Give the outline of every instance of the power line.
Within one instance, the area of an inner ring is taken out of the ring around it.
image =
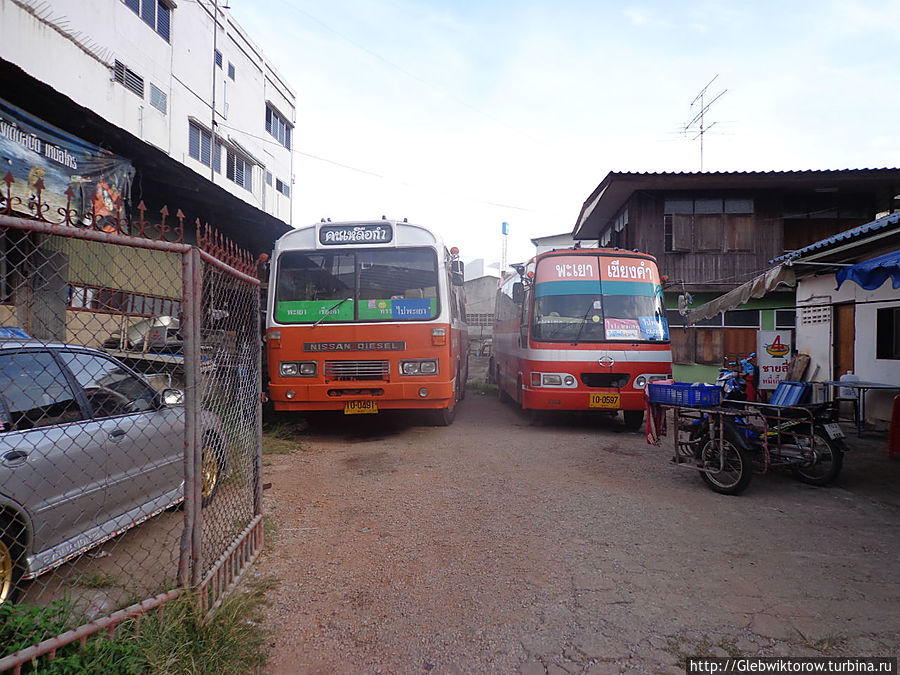
[[[407,187],[422,190],[429,189],[433,190],[433,187],[420,185],[341,162],[293,148],[290,151],[304,157],[332,165],[347,170],[383,180],[388,180]],[[526,207],[479,199],[474,197],[452,193],[455,198],[461,197],[468,202],[527,213],[542,213],[542,211]],[[233,126],[220,122],[217,125],[240,133],[265,143],[273,143],[283,147],[280,142],[274,139],[270,139],[246,132]]]

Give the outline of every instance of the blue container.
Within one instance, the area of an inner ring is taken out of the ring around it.
[[[669,384],[664,384],[651,382],[647,384],[650,403],[656,403],[677,406],[690,406],[694,407],[717,406],[721,401],[721,388],[715,385],[685,383],[677,382]]]

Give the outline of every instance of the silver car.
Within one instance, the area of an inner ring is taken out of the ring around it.
[[[184,409],[182,392],[171,389],[158,393],[125,365],[101,351],[82,347],[25,340],[0,340],[0,603],[14,600],[19,581],[40,575],[173,506],[183,500]],[[221,424],[213,414],[203,412],[202,494],[204,505],[212,499],[227,468]]]

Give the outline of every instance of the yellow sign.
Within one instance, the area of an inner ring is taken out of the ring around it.
[[[589,407],[594,408],[619,409],[620,401],[620,394],[602,393],[589,393]]]
[[[361,401],[348,401],[345,403],[344,414],[374,414],[378,412],[377,403],[371,400],[365,400]]]

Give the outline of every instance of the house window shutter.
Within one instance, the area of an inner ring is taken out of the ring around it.
[[[672,214],[672,251],[690,251],[692,247],[692,224],[693,217],[688,214]]]

